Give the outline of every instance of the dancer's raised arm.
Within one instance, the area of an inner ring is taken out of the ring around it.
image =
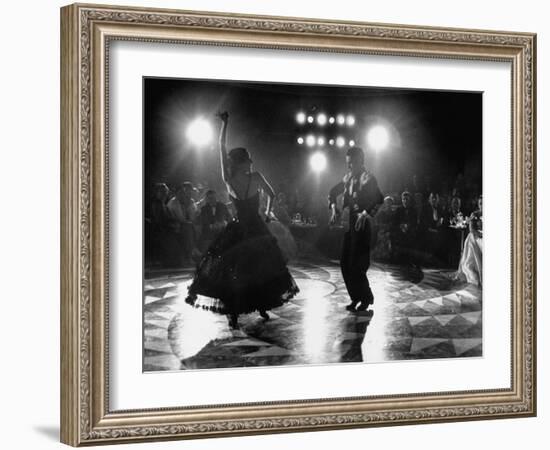
[[[220,151],[221,169],[223,181],[227,183],[230,179],[230,175],[228,167],[228,162],[226,144],[226,140],[228,120],[228,112],[226,112],[216,114],[221,119],[222,123],[221,128],[219,141]]]

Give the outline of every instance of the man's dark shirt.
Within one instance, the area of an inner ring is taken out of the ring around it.
[[[350,173],[346,174],[341,182],[336,185],[330,190],[329,197],[329,206],[336,203],[338,196],[343,194],[343,208],[349,207],[350,213],[350,223],[354,222],[358,214],[365,211],[372,217],[375,215],[378,208],[383,202],[383,197],[378,186],[377,180],[373,174],[365,170],[356,176],[354,176]]]

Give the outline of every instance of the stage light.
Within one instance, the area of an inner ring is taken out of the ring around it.
[[[355,117],[352,115],[348,115],[346,118],[346,122],[347,126],[353,126],[355,123]]]
[[[188,127],[186,133],[187,138],[196,146],[202,146],[206,145],[211,142],[213,136],[213,132],[212,128],[210,124],[206,119],[199,118],[191,122]]]
[[[318,151],[313,154],[310,158],[310,164],[313,171],[317,172],[321,172],[326,168],[327,162],[325,155],[322,152]]]
[[[298,137],[297,139],[297,143],[301,145],[304,143],[304,138],[302,137]]]
[[[300,124],[304,124],[306,120],[306,116],[304,112],[298,112],[296,116],[296,121]]]
[[[322,126],[326,125],[327,121],[327,118],[326,114],[323,113],[319,113],[317,117],[317,121],[318,125]]]
[[[311,147],[315,145],[316,141],[315,137],[313,135],[309,135],[306,137],[306,141],[305,141],[307,146]]]
[[[313,116],[308,116],[307,118],[307,122],[311,124],[311,122],[312,124],[314,120]]]
[[[345,123],[345,119],[344,115],[340,114],[339,114],[336,119],[338,125],[343,125]]]
[[[349,146],[352,147],[356,146],[355,145],[355,141],[354,140],[350,140],[349,142]]]
[[[377,151],[382,150],[386,148],[389,142],[389,135],[388,131],[385,127],[380,125],[376,125],[369,130],[367,134],[367,141],[370,147]]]
[[[346,141],[343,136],[340,136],[336,138],[336,146],[340,148],[344,146]]]
[[[317,140],[317,144],[320,146],[324,146],[325,144],[325,138],[323,137],[319,137]]]
[[[334,124],[335,120],[335,118],[331,116],[329,119],[329,123],[332,124]]]
[[[335,142],[334,139],[330,139],[329,141],[329,145],[332,146],[333,146]]]

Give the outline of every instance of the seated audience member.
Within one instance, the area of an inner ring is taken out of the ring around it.
[[[393,215],[394,213],[393,208],[394,202],[392,196],[386,196],[383,203],[374,218],[376,229],[376,242],[373,253],[373,258],[382,261],[389,261],[391,258],[391,252],[392,248],[391,243],[391,234],[393,222]]]
[[[439,194],[435,192],[431,192],[428,198],[428,207],[425,212],[422,221],[425,232],[425,246],[429,253],[428,258],[432,260],[433,263],[441,265],[446,258],[442,255],[445,253],[445,242],[447,227],[448,223],[446,219],[445,214],[440,205],[440,199]]]
[[[448,195],[447,194],[443,194],[439,195],[438,193],[438,208],[442,214],[446,214],[449,208],[450,199]]]
[[[424,200],[424,196],[422,192],[416,192],[414,195],[414,207],[416,211],[417,217],[417,243],[419,250],[424,248],[424,244],[426,231],[426,227],[424,225],[424,220],[426,209],[426,205]]]
[[[450,208],[447,214],[447,222],[450,228],[447,228],[447,237],[446,241],[447,251],[447,261],[451,267],[456,267],[456,266],[460,257],[460,251],[464,235],[462,226],[465,226],[465,220],[461,206],[462,206],[461,198],[456,196],[451,198]]]
[[[453,198],[459,198],[462,196],[462,192],[456,187],[454,187],[451,192],[450,195],[450,196],[451,202]]]
[[[462,213],[461,208],[461,198],[456,196],[451,198],[450,208],[448,212],[449,218],[449,220],[456,219],[458,215]]]
[[[424,217],[424,213],[426,209],[424,198],[423,194],[420,192],[416,192],[414,195],[414,207],[416,211],[417,215],[417,223],[419,227],[419,229],[422,225],[422,218]]]
[[[169,199],[170,191],[168,187],[165,183],[156,183],[154,187],[154,193],[150,207],[150,217],[152,225],[156,228],[163,229],[167,224],[169,217],[169,213],[166,205]]]
[[[417,221],[416,210],[414,209],[412,196],[410,192],[404,191],[401,196],[401,206],[398,207],[394,214],[392,240],[392,253],[394,258],[397,256],[400,262],[407,264],[413,264],[415,250],[416,246],[417,230]]]
[[[205,195],[204,204],[200,210],[199,223],[201,231],[200,242],[201,251],[205,251],[219,233],[228,223],[231,219],[231,216],[226,206],[222,202],[218,201],[216,192],[213,190],[208,190]]]
[[[193,185],[189,182],[185,182],[177,188],[175,197],[168,201],[167,205],[171,218],[171,226],[172,230],[176,235],[179,244],[181,255],[181,262],[185,264],[191,263],[193,253],[196,249],[196,235],[194,225],[197,215],[197,209],[196,204],[192,196],[194,191]]]
[[[169,227],[170,215],[167,205],[170,193],[168,186],[164,183],[157,183],[154,187],[154,193],[151,201],[149,211],[150,241],[150,250],[149,254],[153,262],[158,263],[164,266],[169,265],[170,253],[170,249],[173,245],[172,238]]]
[[[480,286],[482,285],[482,266],[483,244],[483,227],[482,204],[482,197],[478,197],[478,209],[470,215],[469,224],[469,233],[465,241],[460,261],[458,270],[456,274],[456,279]]]
[[[465,202],[465,213],[469,215],[470,214],[478,210],[478,197],[476,196],[471,196],[473,197],[469,198],[467,202]]]

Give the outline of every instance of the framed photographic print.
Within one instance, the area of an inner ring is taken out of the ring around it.
[[[528,416],[536,415],[536,277],[535,142],[536,35],[528,33],[456,29],[75,4],[61,9],[62,328],[61,333],[61,441],[74,446],[100,444]]]

